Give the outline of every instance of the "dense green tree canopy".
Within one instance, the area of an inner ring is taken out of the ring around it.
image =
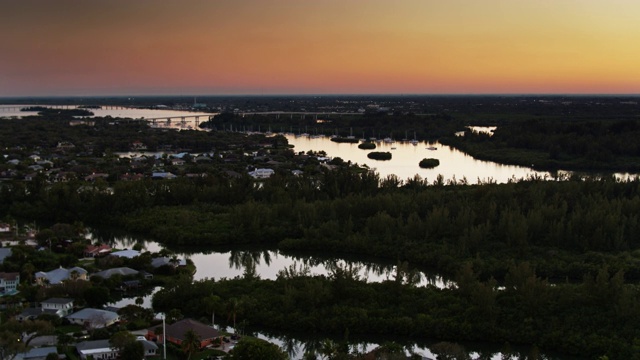
[[[289,357],[276,345],[263,340],[252,338],[244,338],[236,344],[229,358],[237,360],[251,360],[255,359],[274,360],[285,360]]]

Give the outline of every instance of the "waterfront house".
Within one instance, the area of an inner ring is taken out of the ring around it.
[[[116,251],[111,253],[110,255],[118,257],[122,257],[130,259],[140,255],[140,252],[136,250],[128,249],[124,249],[126,250]]]
[[[118,268],[114,268],[101,271],[94,274],[91,276],[95,276],[100,277],[104,279],[107,279],[115,275],[120,275],[124,277],[129,276],[133,276],[138,275],[139,271],[126,267],[120,267]]]
[[[151,267],[156,268],[167,265],[174,267],[174,268],[180,266],[186,266],[186,263],[187,264],[185,259],[174,259],[167,257],[156,257],[158,258],[153,258],[151,262]]]
[[[103,244],[101,245],[88,245],[83,252],[83,256],[86,257],[98,257],[106,255],[110,253],[112,249],[110,246]]]

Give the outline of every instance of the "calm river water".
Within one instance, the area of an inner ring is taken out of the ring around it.
[[[360,150],[357,144],[332,142],[328,137],[313,138],[291,135],[287,135],[288,142],[293,145],[295,151],[325,151],[329,157],[339,157],[346,161],[367,166],[379,173],[381,178],[391,175],[396,175],[399,179],[404,180],[418,175],[432,183],[441,174],[445,181],[454,180],[459,181],[465,179],[470,183],[492,181],[503,183],[513,180],[536,176],[552,178],[550,173],[537,171],[530,168],[508,165],[503,165],[492,162],[478,160],[460,151],[437,142],[419,142],[416,146],[409,142],[397,142],[392,143],[378,142],[375,150]],[[392,153],[392,159],[387,161],[378,161],[367,158],[367,154],[372,151],[380,151]],[[419,167],[419,162],[425,158],[434,158],[440,160],[440,165],[432,169],[423,169]]]

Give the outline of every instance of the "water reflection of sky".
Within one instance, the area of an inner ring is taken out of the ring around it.
[[[349,268],[356,269],[360,279],[365,279],[369,282],[378,282],[395,279],[395,265],[381,265],[375,262],[349,261],[342,259],[323,259],[311,256],[306,257],[287,255],[272,250],[254,251],[233,250],[235,251],[217,252],[210,251],[204,252],[179,252],[181,257],[185,257],[191,259],[196,267],[196,272],[194,276],[194,280],[210,279],[233,278],[244,275],[247,266],[255,266],[255,271],[261,279],[275,280],[280,271],[293,267],[298,271],[304,267],[308,268],[310,275],[322,275],[329,276],[335,267]],[[420,286],[432,285],[442,288],[453,286],[452,282],[448,281],[437,275],[416,271],[420,277],[420,281],[415,285]],[[131,248],[137,241],[127,237],[116,239],[111,245],[119,248]],[[145,251],[157,252],[163,249],[161,245],[153,241],[147,241],[143,243]]]
[[[376,171],[382,179],[390,175],[395,175],[402,180],[412,178],[417,175],[431,183],[441,174],[446,182],[455,179],[459,181],[466,178],[469,183],[474,184],[480,180],[484,182],[490,180],[499,183],[505,183],[511,180],[523,179],[533,175],[551,178],[550,173],[537,171],[530,168],[510,165],[503,165],[488,161],[477,160],[463,152],[437,142],[430,143],[420,142],[416,145],[406,142],[398,142],[390,143],[378,142],[376,150],[366,150],[358,149],[358,144],[332,142],[328,137],[315,138],[287,135],[288,142],[293,145],[296,152],[319,151],[323,150],[331,157],[339,157],[346,161],[368,166]],[[372,151],[392,152],[392,159],[387,161],[378,161],[367,158],[367,154]],[[419,162],[426,158],[434,158],[440,160],[440,165],[432,169],[423,169],[419,167]]]

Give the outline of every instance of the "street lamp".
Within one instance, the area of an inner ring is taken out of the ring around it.
[[[166,325],[165,320],[166,316],[163,312],[162,321],[163,319],[163,360],[166,360]]]
[[[162,333],[163,353],[163,359],[166,360],[166,324],[165,320],[166,318],[166,314],[164,313],[158,313],[158,315],[162,317],[162,322],[163,326]]]

